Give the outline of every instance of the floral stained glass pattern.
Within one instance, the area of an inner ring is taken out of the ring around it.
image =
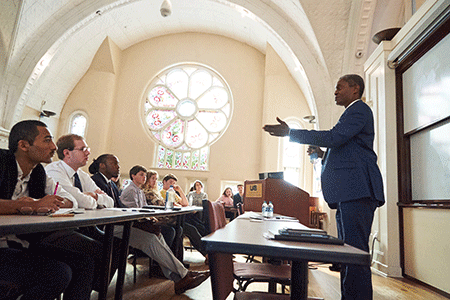
[[[156,166],[160,168],[170,168],[200,170],[208,170],[209,146],[219,139],[226,130],[230,122],[232,109],[232,96],[227,84],[220,75],[205,66],[192,64],[172,67],[164,71],[155,78],[150,85],[144,101],[144,120],[150,133],[158,143],[156,158]]]

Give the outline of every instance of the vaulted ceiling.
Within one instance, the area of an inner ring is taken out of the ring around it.
[[[221,35],[243,42],[264,53],[268,42],[282,59],[306,96],[311,111],[320,117],[321,127],[331,126],[333,117],[329,110],[335,110],[332,99],[334,82],[341,74],[349,72],[363,74],[363,63],[376,45],[370,40],[374,33],[388,27],[401,26],[404,22],[404,0],[172,0],[172,14],[164,18],[160,13],[161,0],[13,0],[0,2],[0,44],[2,68],[1,99],[1,124],[5,129],[20,119],[24,107],[28,106],[37,110],[50,109],[59,114],[69,94],[88,68],[100,44],[108,36],[123,50],[141,41],[167,34],[185,32],[203,32]]]

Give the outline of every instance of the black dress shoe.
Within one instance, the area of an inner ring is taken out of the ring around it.
[[[179,295],[183,293],[187,290],[197,287],[199,285],[209,277],[205,274],[193,275],[192,272],[188,272],[188,273],[184,278],[177,282],[176,282],[174,286],[176,294]]]

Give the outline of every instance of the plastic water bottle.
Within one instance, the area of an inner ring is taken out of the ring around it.
[[[262,215],[263,217],[267,217],[268,215],[268,206],[265,200],[262,205]]]
[[[189,194],[188,201],[188,205],[191,206],[193,205],[193,195],[191,194]]]
[[[172,185],[171,185],[169,189],[166,193],[165,205],[165,209],[171,209],[174,207],[174,203],[176,198],[175,194],[176,195]]]
[[[318,154],[319,153],[315,152],[311,154],[310,157],[310,162],[313,164],[315,164],[318,158]]]
[[[267,208],[268,211],[267,216],[269,218],[273,218],[274,208],[274,207],[271,201],[270,200]]]

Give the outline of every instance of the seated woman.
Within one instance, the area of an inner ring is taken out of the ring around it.
[[[203,184],[200,180],[196,180],[187,196],[190,205],[202,207],[203,205],[203,200],[207,200],[208,196],[203,190]],[[203,221],[203,212],[196,212],[198,213],[186,216],[186,222],[191,225],[195,227],[202,237],[208,234],[205,223]]]
[[[145,195],[146,199],[147,205],[151,205],[164,206],[165,202],[157,188],[157,184],[158,173],[150,169],[147,173],[147,178],[145,182],[141,188]],[[158,223],[161,228],[161,232],[167,244],[170,245],[171,249],[174,250],[172,246],[175,239],[176,232],[175,225],[176,227],[175,217],[165,217],[163,218],[158,218]]]
[[[157,188],[157,182],[158,174],[156,171],[150,170],[147,173],[147,179],[143,186],[141,188],[146,196],[146,200],[148,205],[153,205],[164,206],[165,202]]]
[[[221,203],[226,207],[234,207],[233,196],[232,188],[228,187],[224,190],[223,194],[215,201],[223,202]],[[227,219],[228,218],[230,218],[230,220],[233,220],[235,216],[235,213],[231,211],[225,211]]]
[[[190,205],[195,206],[202,206],[202,200],[207,199],[208,199],[208,195],[204,192],[202,191],[203,187],[202,181],[198,180],[197,179],[194,183],[192,191],[188,193],[187,197]]]
[[[233,200],[233,193],[231,188],[229,187],[228,187],[224,190],[223,194],[215,201],[221,201],[226,206],[232,206],[234,205]]]

